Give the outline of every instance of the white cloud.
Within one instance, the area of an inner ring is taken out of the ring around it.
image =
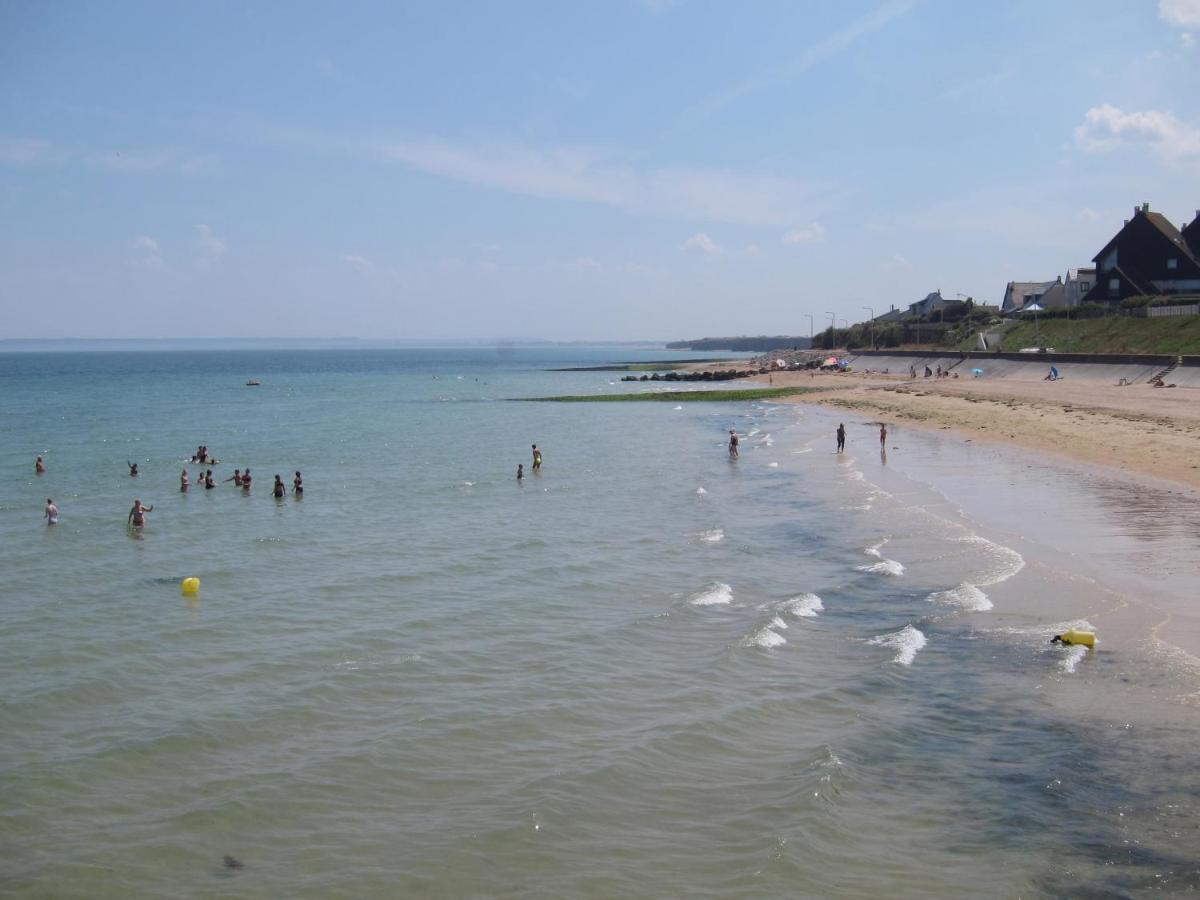
[[[196,224],[193,231],[193,247],[199,264],[205,268],[218,262],[228,249],[228,241],[215,235],[210,226],[203,224]]]
[[[575,259],[570,262],[568,267],[577,271],[599,271],[603,270],[603,265],[597,260],[591,257],[584,256]]]
[[[373,263],[367,258],[361,255],[351,254],[345,254],[340,257],[340,261],[345,264],[364,272],[373,269]]]
[[[1200,130],[1181,121],[1171,112],[1153,110],[1126,112],[1108,103],[1088,110],[1081,125],[1074,130],[1077,144],[1089,151],[1104,151],[1130,144],[1144,144],[1150,146],[1159,156],[1170,161],[1183,161],[1200,157]]]
[[[1160,17],[1168,23],[1184,28],[1191,28],[1200,27],[1200,0],[1160,0],[1158,7]]]
[[[0,137],[0,164],[18,166],[33,165],[51,161],[54,155],[52,145],[48,141],[37,139]]]
[[[901,254],[897,252],[892,255],[885,264],[885,268],[892,270],[897,269],[910,270],[914,267],[909,260]]]
[[[692,126],[745,96],[793,81],[814,67],[840,54],[866,35],[884,27],[894,20],[908,13],[920,0],[888,0],[801,52],[798,56],[782,65],[761,72],[732,87],[711,96],[686,111],[681,118],[682,124]]]
[[[146,235],[140,235],[131,242],[130,247],[135,252],[138,264],[150,268],[160,268],[163,264],[160,247],[155,239]]]
[[[1183,32],[1181,35],[1181,41],[1184,46],[1190,48],[1195,45],[1195,38],[1193,34],[1189,32]]]
[[[681,246],[684,250],[701,252],[708,255],[719,255],[723,250],[706,234],[701,232],[693,235],[685,240]]]
[[[650,169],[638,165],[629,154],[586,145],[556,145],[537,147],[498,141],[455,142],[431,136],[397,140],[359,139],[270,128],[262,133],[269,140],[347,154],[403,166],[477,186],[528,196],[604,205],[635,214],[763,227],[784,227],[813,216],[827,205],[831,187],[787,176],[692,167]]]
[[[782,237],[782,243],[791,245],[824,242],[826,235],[826,231],[823,226],[815,221],[807,226],[787,232]]]

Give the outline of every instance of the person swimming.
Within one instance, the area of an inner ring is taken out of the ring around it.
[[[274,477],[274,482],[272,492],[274,498],[278,499],[282,499],[285,497],[286,491],[285,485],[280,475],[277,473]]]
[[[129,468],[129,475],[132,477],[138,477],[138,464],[127,461],[127,465]]]
[[[303,484],[300,471],[296,471],[293,481],[293,492],[295,495],[299,495],[303,494]]]
[[[516,479],[519,483],[523,480],[524,476],[523,464],[518,464]]]
[[[46,467],[42,456],[37,456],[35,464],[35,471],[37,475],[43,475],[46,471]]]
[[[128,523],[134,527],[143,527],[145,523],[145,515],[153,511],[153,506],[143,506],[140,498],[135,500],[127,518]]]
[[[47,498],[45,512],[44,514],[47,520],[47,524],[52,526],[58,524],[58,519],[59,513],[58,509],[51,498]]]

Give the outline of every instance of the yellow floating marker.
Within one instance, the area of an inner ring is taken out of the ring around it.
[[[196,577],[189,577],[182,580],[181,585],[181,591],[184,596],[193,596],[199,593],[200,585],[200,579]]]
[[[1090,648],[1094,648],[1096,641],[1095,633],[1072,628],[1063,633],[1061,637],[1064,643],[1068,643],[1072,645],[1082,645]]]

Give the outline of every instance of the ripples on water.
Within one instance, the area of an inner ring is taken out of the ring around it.
[[[565,360],[456,350],[445,354],[133,354],[0,360],[9,425],[0,439],[0,556],[6,581],[0,604],[0,782],[5,851],[0,893],[53,896],[398,896],[943,896],[1132,892],[1199,887],[1194,863],[1196,714],[1178,699],[1195,685],[1163,656],[1049,646],[1050,629],[1120,605],[1112,591],[1061,577],[961,516],[893,453],[885,468],[866,438],[841,459],[828,452],[835,419],[794,407],[510,404],[502,397],[617,389],[604,373],[542,373]],[[259,480],[251,498],[232,490],[177,493],[182,457],[201,441],[219,451],[221,473],[250,464]],[[277,503],[265,495],[271,474],[304,471],[306,497]],[[134,490],[156,508],[138,541],[122,525]],[[547,466],[518,485],[512,475],[537,441]],[[752,436],[736,464],[722,450],[730,426]],[[64,514],[56,530],[37,524],[47,492]],[[199,599],[181,598],[177,584],[187,574],[204,579]],[[46,450],[50,474],[33,479],[32,456]],[[126,456],[143,462],[136,485],[122,472]],[[1079,612],[1027,613],[1036,600]],[[921,451],[948,463],[950,448],[931,442]],[[241,383],[266,375],[250,395]]]

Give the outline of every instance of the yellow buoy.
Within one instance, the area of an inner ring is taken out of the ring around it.
[[[1093,649],[1097,640],[1094,632],[1086,631],[1072,628],[1062,634],[1063,642],[1073,645],[1082,645]]]
[[[200,588],[200,579],[196,577],[189,577],[182,580],[181,585],[181,590],[183,594],[189,596],[197,594]]]

